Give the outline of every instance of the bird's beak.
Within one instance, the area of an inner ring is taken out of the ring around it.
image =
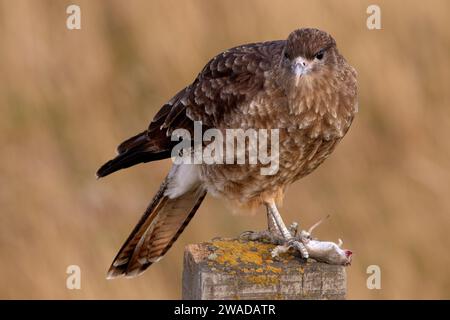
[[[295,75],[296,79],[296,86],[298,86],[300,78],[304,75],[308,73],[310,70],[310,66],[311,62],[308,60],[302,57],[298,57],[294,60],[293,65],[293,71]]]

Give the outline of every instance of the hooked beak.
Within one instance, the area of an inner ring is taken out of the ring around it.
[[[310,64],[311,62],[302,57],[298,57],[294,60],[293,65],[293,71],[295,75],[296,79],[296,86],[298,86],[299,81],[302,76],[306,74],[310,71]]]

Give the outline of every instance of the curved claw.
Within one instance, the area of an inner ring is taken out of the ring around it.
[[[288,242],[290,246],[298,250],[300,253],[302,257],[302,258],[307,259],[309,258],[309,254],[305,246],[302,242],[296,240],[292,240]]]
[[[290,248],[294,248],[295,250],[299,251],[302,257],[302,258],[307,259],[309,258],[309,254],[304,244],[298,240],[292,239],[288,241],[285,244],[279,245],[272,250],[272,257],[278,257],[280,253],[284,253],[288,251]]]
[[[272,258],[278,258],[281,253],[284,253],[288,251],[290,247],[291,246],[285,245],[278,245],[272,250],[271,254]]]
[[[244,237],[249,237],[250,235],[254,233],[254,231],[248,230],[243,232],[237,237],[240,239],[244,239],[248,240]]]
[[[278,235],[274,234],[267,230],[263,230],[265,231],[246,231],[240,234],[240,235],[238,239],[250,240],[251,241],[259,241],[267,243],[279,244],[283,242],[282,241]]]

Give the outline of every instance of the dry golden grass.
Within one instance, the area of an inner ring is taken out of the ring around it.
[[[65,27],[65,7],[73,1],[0,0],[0,139],[2,154],[0,161],[0,298],[179,298],[182,254],[184,244],[206,240],[218,235],[232,237],[244,230],[263,228],[265,217],[234,216],[222,201],[208,198],[178,242],[163,260],[137,279],[105,281],[105,273],[115,253],[138,219],[170,164],[166,161],[141,166],[119,173],[100,181],[95,180],[94,173],[99,165],[113,155],[118,142],[144,128],[160,106],[182,87],[188,84],[210,57],[229,47],[248,42],[285,38],[291,30],[304,26],[314,26],[328,31],[334,35],[342,52],[359,72],[360,111],[350,132],[329,160],[314,173],[290,187],[282,212],[286,221],[301,220],[302,225],[309,225],[330,212],[333,217],[317,231],[322,239],[344,238],[346,245],[355,251],[354,263],[349,269],[349,298],[450,298],[450,138],[450,73],[450,24],[447,16],[450,9],[449,1],[381,1],[383,31],[369,31],[365,25],[367,7],[372,1],[275,1],[271,0],[109,1],[76,1],[82,8],[82,31],[68,31]],[[65,289],[66,268],[70,264],[80,265],[82,272],[82,290]],[[378,264],[382,270],[382,290],[366,289],[366,266]]]

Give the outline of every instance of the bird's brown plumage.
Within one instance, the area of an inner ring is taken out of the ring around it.
[[[100,168],[97,175],[101,177],[138,163],[168,158],[173,145],[170,136],[174,129],[183,128],[193,131],[193,121],[201,121],[204,128],[214,128],[224,131],[230,128],[253,129],[280,129],[279,170],[275,175],[260,175],[260,165],[201,164],[196,166],[199,181],[193,186],[186,186],[184,193],[175,195],[166,190],[167,203],[158,198],[158,205],[148,210],[116,258],[111,268],[110,276],[131,275],[143,271],[156,256],[162,256],[174,241],[174,235],[181,231],[192,216],[207,192],[229,199],[243,205],[256,206],[269,199],[280,198],[288,185],[311,172],[327,158],[348,130],[357,110],[356,72],[338,52],[335,40],[325,32],[315,29],[300,29],[291,33],[287,40],[248,44],[230,49],[218,55],[209,61],[193,82],[174,96],[156,115],[147,130],[123,142],[118,148],[118,156]],[[170,226],[173,232],[165,231],[169,235],[156,242],[154,218],[159,216],[160,222],[170,218],[176,222]],[[178,213],[182,218],[174,219],[167,210],[169,202],[183,203],[185,215]],[[173,183],[183,184],[183,179],[179,172],[179,179],[172,175]],[[152,246],[164,249],[152,251]]]

